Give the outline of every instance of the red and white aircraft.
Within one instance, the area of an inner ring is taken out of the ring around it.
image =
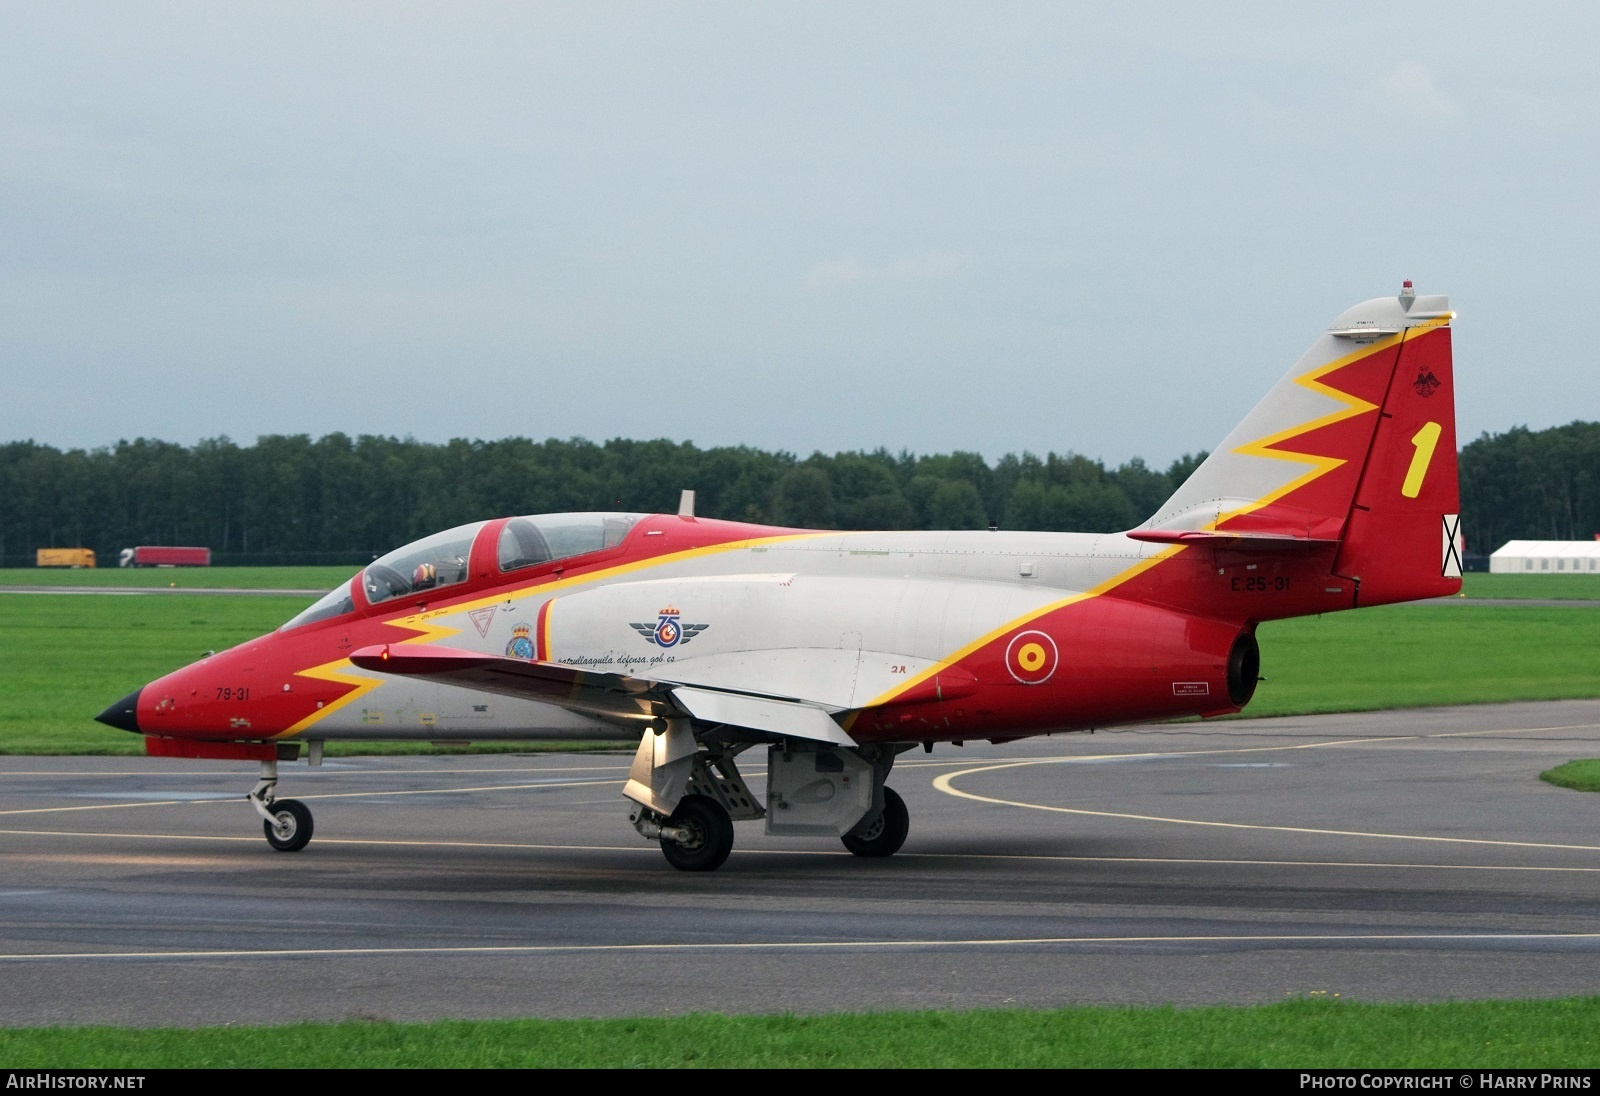
[[[1409,281],[1400,295],[1368,301],[1345,312],[1150,520],[1126,533],[804,531],[696,518],[690,493],[679,515],[551,514],[486,520],[435,534],[384,556],[276,631],[158,679],[105,710],[99,721],[145,735],[152,756],[260,760],[263,777],[249,797],[274,848],[293,852],[312,838],[312,815],[300,801],[276,798],[277,764],[307,749],[315,765],[327,740],[623,739],[639,745],[625,790],[633,825],[680,869],[713,870],[730,854],[734,820],[764,819],[768,834],[837,836],[858,856],[891,856],[908,834],[905,804],[885,783],[897,754],[923,743],[1009,739],[1130,722],[1238,712],[1257,687],[1259,621],[1452,594],[1460,588],[1459,517],[1448,299],[1414,294]],[[765,795],[749,790],[734,759],[757,745],[766,749]]]

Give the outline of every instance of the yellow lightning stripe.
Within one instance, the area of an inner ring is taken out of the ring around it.
[[[383,683],[383,679],[346,672],[354,668],[348,659],[341,659],[309,669],[297,671],[296,675],[355,687],[352,691],[315,711],[275,737],[286,737],[303,731],[345,706],[366,695]],[[399,641],[404,644],[423,643],[446,639],[461,633],[461,628],[431,623],[430,619],[456,610],[429,610],[386,623],[416,631],[418,635]]]
[[[415,631],[419,634],[400,642],[407,644],[431,642],[450,638],[461,633],[462,628],[429,622],[435,618],[458,612],[457,608],[451,607],[446,609],[436,609],[385,622],[390,625]]]
[[[348,659],[340,659],[313,668],[297,671],[296,675],[353,687],[352,691],[330,702],[274,737],[281,738],[297,734],[343,707],[364,696],[382,684],[382,679],[345,672],[353,668]]]
[[[1174,545],[1163,549],[1085,591],[1071,594],[1030,612],[984,634],[948,655],[941,661],[913,675],[905,681],[861,706],[847,718],[844,726],[847,732],[861,710],[881,706],[1013,630],[1069,605],[1100,596],[1143,573],[1163,561],[1185,550],[1188,546]]]
[[[1322,383],[1322,378],[1355,362],[1396,347],[1406,339],[1450,323],[1454,312],[1425,320],[1401,332],[1378,339],[1374,343],[1296,377],[1293,382],[1310,391],[1332,398],[1345,406],[1328,414],[1238,447],[1232,451],[1240,454],[1308,464],[1312,466],[1304,474],[1246,506],[1222,514],[1203,528],[1212,532],[1225,521],[1258,510],[1304,486],[1348,462],[1342,459],[1281,450],[1274,447],[1328,425],[1377,409],[1376,405]]]
[[[502,590],[436,612],[454,614],[535,596],[544,596],[573,587],[610,579],[638,571],[718,554],[793,542],[801,540],[841,536],[839,531],[823,531],[739,540],[677,551],[541,584],[525,586],[510,591]]]
[[[1257,440],[1233,450],[1243,454],[1307,463],[1313,465],[1304,475],[1244,507],[1224,514],[1202,528],[1213,532],[1221,522],[1261,508],[1347,462],[1342,459],[1266,449],[1330,424],[1376,409],[1375,405],[1324,384],[1320,379],[1361,359],[1397,347],[1406,337],[1448,324],[1455,313],[1447,313],[1375,342],[1296,377],[1294,382],[1311,391],[1330,397],[1345,406],[1329,414]],[[847,732],[860,711],[887,703],[1012,630],[1066,606],[1104,594],[1185,549],[1185,545],[1176,545],[1145,559],[1091,589],[1056,601],[977,638],[935,664],[861,706],[846,719],[844,726]]]
[[[756,538],[685,550],[563,579],[481,597],[469,602],[381,622],[415,631],[416,635],[400,642],[407,644],[424,643],[446,639],[461,633],[463,629],[430,621],[437,617],[460,614],[473,609],[538,595],[548,595],[555,591],[657,566],[720,553],[839,534],[823,532]],[[286,737],[300,733],[336,711],[371,692],[384,682],[380,679],[346,672],[353,668],[348,659],[340,659],[305,670],[297,671],[297,675],[356,687],[353,691],[312,713],[275,737]]]
[[[1310,391],[1335,400],[1343,406],[1327,414],[1237,447],[1232,451],[1239,454],[1307,464],[1312,466],[1301,475],[1246,506],[1220,514],[1216,520],[1206,525],[1205,529],[1214,530],[1227,520],[1258,510],[1312,482],[1348,462],[1345,458],[1328,457],[1278,449],[1274,447],[1326,426],[1378,409],[1377,405],[1324,384],[1322,378],[1351,364],[1398,346],[1404,337],[1402,333],[1381,338],[1370,346],[1336,359],[1294,379],[1294,383]]]

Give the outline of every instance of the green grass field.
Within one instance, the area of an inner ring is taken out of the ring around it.
[[[1600,696],[1600,609],[1584,607],[1516,607],[1401,605],[1262,624],[1258,630],[1264,678],[1245,714],[1252,717],[1419,706]]]
[[[0,1062],[11,1068],[102,1068],[334,1066],[940,1067],[989,1066],[1597,1068],[1600,1064],[1600,998],[1396,1006],[1334,1001],[1314,996],[1258,1008],[1091,1008],[787,1017],[691,1016],[620,1020],[303,1024],[272,1028],[230,1028],[224,1039],[209,1031],[72,1028],[0,1030]],[[1248,713],[1263,715],[1521,699],[1600,696],[1600,608],[1400,606],[1262,625],[1263,683]],[[92,723],[93,714],[133,689],[202,655],[269,631],[307,604],[301,597],[0,595],[0,753],[142,753],[141,738]],[[330,587],[344,574],[304,568],[291,583],[278,578],[290,569],[236,569],[257,574],[216,585]],[[1600,762],[1573,762],[1541,775],[1565,786],[1600,790]],[[1569,578],[1468,591],[1479,597],[1552,597],[1545,585],[1586,581]]]
[[[424,1024],[350,1023],[216,1030],[65,1028],[0,1031],[0,1059],[11,1069],[225,1067],[238,1068],[555,1067],[717,1068],[736,1067],[903,1067],[1390,1068],[1593,1068],[1600,1065],[1600,997],[1541,1001],[1374,1004],[1298,999],[1263,1007],[1123,1008],[850,1014],[807,1017],[698,1015],[609,1020],[448,1021]]]
[[[93,715],[147,682],[200,658],[206,651],[228,648],[275,628],[305,607],[307,598],[263,596],[186,596],[0,595],[0,665],[7,667],[0,681],[0,753],[144,753],[141,737],[92,723]]]
[[[1585,759],[1571,761],[1540,773],[1540,778],[1554,785],[1575,790],[1593,792],[1600,791],[1600,759]]]
[[[1420,606],[1390,607],[1265,624],[1259,629],[1264,677],[1247,715],[1257,716],[1496,701],[1600,696],[1600,610],[1584,607]],[[0,595],[0,659],[7,669],[0,681],[0,753],[77,753],[126,754],[143,752],[141,738],[93,723],[92,716],[134,689],[213,650],[220,650],[273,629],[305,606],[306,598],[261,596],[128,596]],[[430,752],[427,746],[345,747],[343,752]]]
[[[198,659],[208,650],[223,650],[274,629],[306,606],[308,598],[267,596],[174,596],[0,595],[0,663],[8,667],[0,682],[0,754],[61,754],[134,755],[144,753],[142,737],[92,722],[95,714],[147,682]],[[329,743],[329,755],[528,751],[529,744],[478,745],[470,747],[438,747],[425,743]],[[605,751],[619,748],[608,743],[543,743],[538,749]]]
[[[90,586],[175,587],[181,589],[204,589],[208,588],[326,590],[348,580],[359,568],[351,566],[277,567],[137,568],[62,569],[58,568],[0,568],[0,586]]]
[[[1600,600],[1600,574],[1575,574],[1555,575],[1533,574],[1495,574],[1473,573],[1464,576],[1463,593],[1470,598],[1549,599],[1567,599]]]

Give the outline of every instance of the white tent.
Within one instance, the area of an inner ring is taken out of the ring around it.
[[[1600,540],[1582,541],[1546,541],[1514,540],[1508,542],[1490,555],[1490,573],[1530,573],[1547,574],[1600,573]]]

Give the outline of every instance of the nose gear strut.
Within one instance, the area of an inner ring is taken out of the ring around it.
[[[306,846],[312,838],[314,827],[311,811],[300,801],[292,799],[276,799],[275,792],[278,777],[277,760],[262,760],[260,780],[246,798],[263,820],[263,828],[267,841],[276,851],[289,852],[298,851]]]

